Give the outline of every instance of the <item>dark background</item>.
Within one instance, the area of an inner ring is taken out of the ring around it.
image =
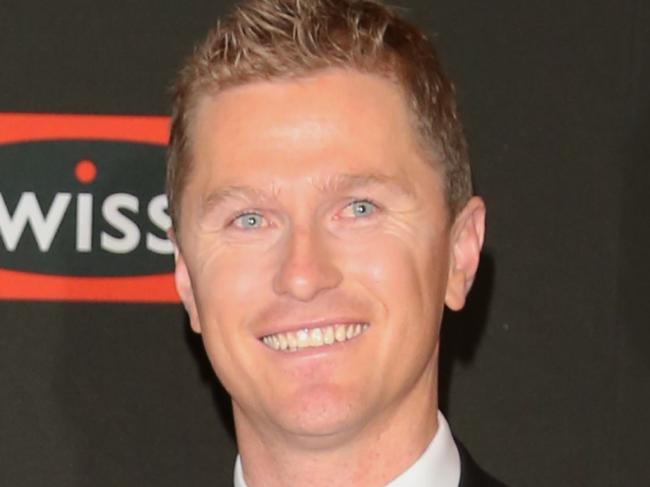
[[[516,1],[422,0],[405,2],[408,14],[436,39],[447,67],[456,81],[474,163],[477,191],[485,197],[489,211],[487,250],[467,311],[446,320],[443,339],[442,402],[453,429],[486,468],[513,486],[650,486],[650,470],[646,440],[650,433],[650,305],[648,275],[649,216],[646,201],[650,155],[650,4],[645,0]],[[0,302],[0,486],[229,486],[235,449],[220,391],[178,305],[152,305]],[[180,62],[228,4],[213,0],[113,2],[0,0],[0,112],[168,114],[167,89]]]

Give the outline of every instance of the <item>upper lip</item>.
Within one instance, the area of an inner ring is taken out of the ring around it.
[[[370,323],[367,320],[354,317],[348,317],[323,318],[277,323],[269,323],[262,327],[257,334],[258,338],[279,333],[292,332],[307,329],[320,328],[328,326],[332,326],[338,324],[345,324]]]

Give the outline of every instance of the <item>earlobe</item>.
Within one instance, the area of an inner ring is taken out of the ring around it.
[[[477,271],[480,258],[480,254],[484,239],[486,207],[481,198],[473,196],[457,216],[451,230],[450,255],[449,273],[445,299],[446,305],[453,310],[460,310],[464,306],[466,297],[472,285]]]
[[[189,317],[192,330],[196,333],[201,333],[201,328],[199,320],[191,281],[185,260],[175,238],[173,231],[169,230],[168,235],[173,244],[175,261],[175,269],[174,276],[176,289]]]

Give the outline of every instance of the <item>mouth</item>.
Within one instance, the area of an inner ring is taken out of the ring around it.
[[[369,327],[369,323],[353,323],[349,324],[336,324],[277,333],[266,335],[259,339],[268,347],[277,351],[288,352],[294,352],[308,348],[315,348],[326,347],[352,340],[358,337],[367,331]]]

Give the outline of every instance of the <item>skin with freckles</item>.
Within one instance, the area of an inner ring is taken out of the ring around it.
[[[176,237],[176,283],[194,330],[201,334],[214,370],[232,397],[238,442],[247,481],[251,487],[294,485],[383,485],[413,463],[436,432],[438,337],[443,306],[461,309],[476,271],[483,235],[484,205],[474,197],[452,222],[448,213],[440,170],[422,152],[402,92],[396,85],[380,76],[333,68],[300,79],[256,82],[235,87],[201,100],[193,124],[193,169],[182,198],[180,225]],[[368,323],[367,331],[350,341],[291,353],[270,348],[260,340],[264,335],[338,323]]]

